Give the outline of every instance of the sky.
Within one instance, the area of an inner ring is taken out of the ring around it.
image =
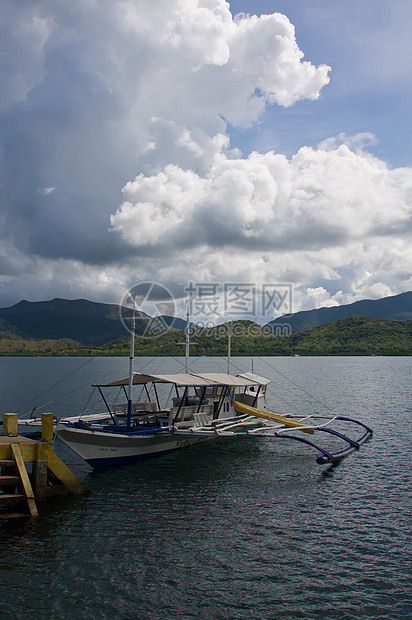
[[[257,296],[264,290],[288,291],[288,303],[253,307],[257,321],[293,311],[351,303],[361,299],[376,299],[412,290],[412,122],[411,37],[412,3],[407,0],[118,0],[2,0],[0,16],[0,308],[22,301],[42,301],[58,297],[120,304],[127,290],[144,282],[160,284],[174,297],[179,315],[201,293],[216,304],[203,310],[212,319],[225,315],[224,295],[236,288]]]

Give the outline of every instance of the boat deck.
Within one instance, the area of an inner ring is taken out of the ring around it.
[[[31,439],[24,436],[18,435],[12,435],[14,436],[6,435],[0,435],[0,446],[9,446],[13,444],[24,444],[29,443],[31,444],[36,443],[36,440]]]

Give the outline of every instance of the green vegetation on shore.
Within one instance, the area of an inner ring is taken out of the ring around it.
[[[353,316],[290,335],[266,335],[266,330],[249,321],[239,321],[231,325],[233,333],[231,350],[233,356],[242,356],[345,355],[364,355],[407,356],[412,355],[412,320],[403,321],[378,319],[362,316]],[[24,339],[0,325],[0,356],[128,356],[130,343],[127,337],[113,341],[101,346],[86,345],[67,338],[58,340]],[[137,356],[184,356],[184,346],[177,344],[185,339],[182,331],[168,331],[157,337],[136,337],[135,352]],[[209,330],[197,330],[190,338],[198,344],[191,348],[191,355],[224,356],[227,352],[227,337],[224,329],[220,326]]]

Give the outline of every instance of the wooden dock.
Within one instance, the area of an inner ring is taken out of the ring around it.
[[[54,453],[53,444],[54,435],[53,426],[53,414],[49,413],[42,414],[42,439],[37,441],[23,436],[18,436],[18,414],[6,413],[3,417],[3,433],[0,437],[0,518],[5,519],[16,517],[38,516],[38,503],[45,501],[51,497],[64,495],[71,493],[78,495],[85,495],[90,492],[87,488]]]

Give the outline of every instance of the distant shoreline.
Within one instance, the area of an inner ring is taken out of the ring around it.
[[[258,335],[258,330],[253,330],[253,335],[231,338],[231,355],[240,357],[266,356],[412,356],[412,320],[388,320],[359,316],[355,316],[288,335]],[[129,338],[121,338],[100,346],[89,345],[68,339],[48,340],[16,338],[12,335],[0,336],[0,357],[129,357]],[[183,353],[182,346],[178,344],[183,336],[182,331],[172,330],[155,337],[136,337],[135,350],[136,356],[181,357]],[[218,336],[217,327],[208,330],[198,330],[196,334],[196,345],[191,346],[191,355],[195,357],[206,356],[227,356],[227,339]]]

